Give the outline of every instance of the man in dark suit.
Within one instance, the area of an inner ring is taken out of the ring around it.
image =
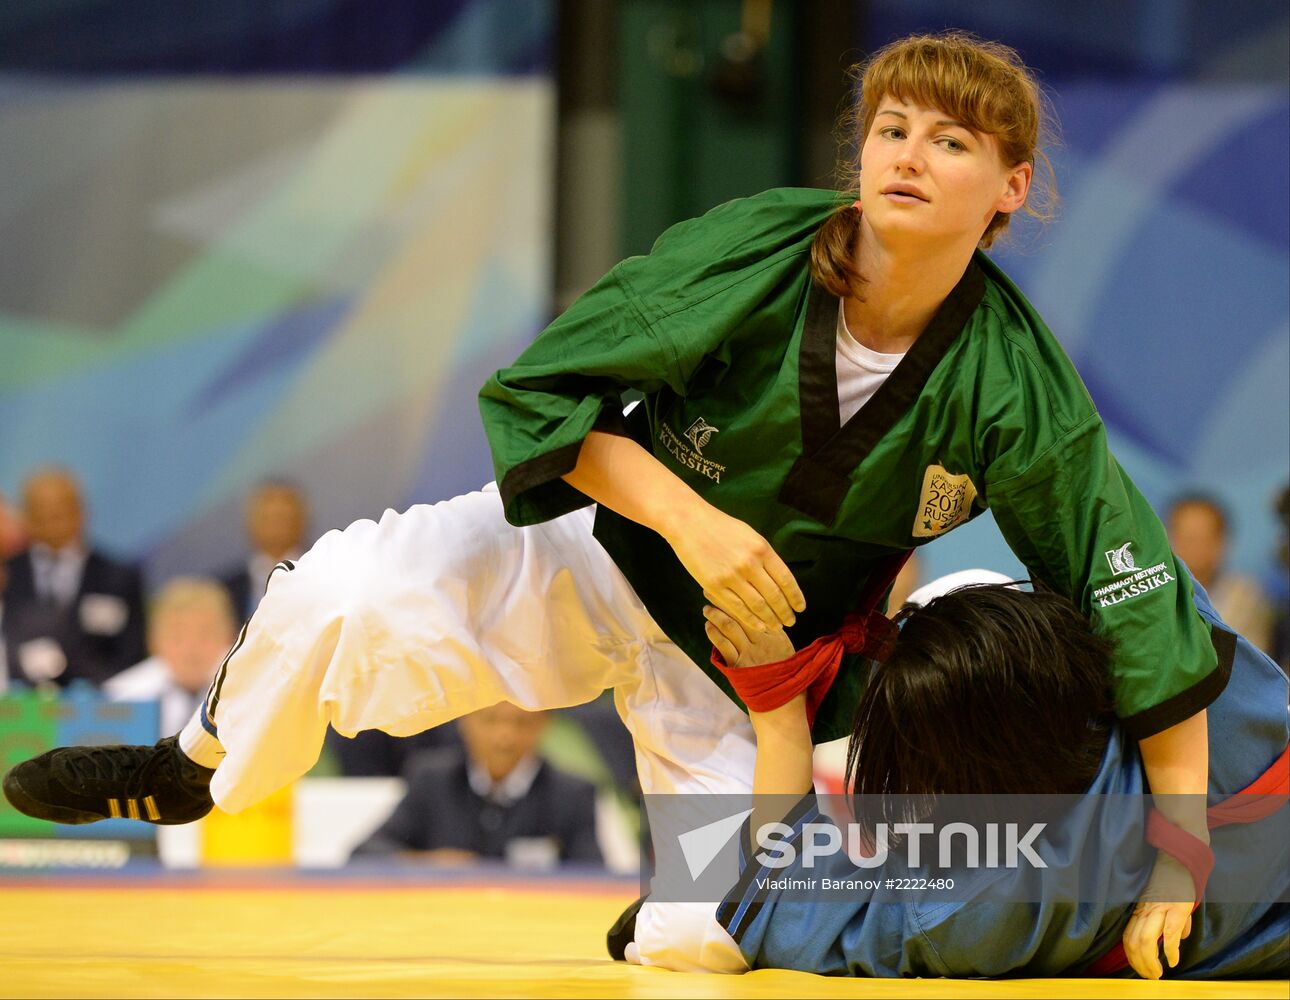
[[[246,561],[218,572],[217,576],[227,589],[236,615],[241,619],[249,618],[263,596],[269,574],[280,561],[298,559],[303,550],[308,521],[308,506],[303,493],[294,483],[281,479],[270,479],[259,483],[248,497],[245,515],[245,527],[250,551]]]
[[[505,702],[457,720],[464,747],[425,751],[410,760],[405,775],[408,792],[385,823],[353,852],[355,857],[402,855],[444,864],[466,864],[480,858],[503,859],[516,867],[545,868],[561,862],[602,863],[596,837],[594,786],[545,764],[534,752],[546,722],[543,713],[529,713]]]
[[[84,508],[77,480],[64,469],[44,469],[32,474],[24,485],[23,500],[31,547],[8,561],[7,583],[3,593],[3,627],[10,677],[19,681],[64,685],[77,678],[98,684],[145,657],[143,584],[138,568],[115,561],[87,546],[84,531]]]

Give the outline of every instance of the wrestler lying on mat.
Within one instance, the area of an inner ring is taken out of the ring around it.
[[[747,848],[741,878],[715,912],[729,939],[694,919],[695,947],[677,966],[731,972],[771,966],[840,976],[1110,976],[1131,967],[1146,977],[1269,978],[1290,975],[1290,838],[1287,834],[1287,678],[1265,654],[1225,627],[1198,586],[1194,600],[1225,659],[1231,680],[1207,713],[1210,734],[1209,847],[1151,812],[1137,744],[1123,733],[1110,708],[1106,669],[1111,646],[1064,597],[980,584],[943,594],[902,613],[899,637],[884,663],[875,665],[861,702],[848,752],[847,775],[862,803],[855,813],[870,834],[880,820],[899,821],[894,803],[931,795],[1077,793],[1031,845],[1049,866],[929,868],[943,887],[910,892],[911,877],[925,875],[894,849],[880,868],[859,866],[841,850],[804,863],[803,832],[822,819],[813,794],[808,690],[767,711],[751,712],[757,745],[756,794],[803,796],[786,815],[752,815],[754,825],[781,818],[792,829],[793,863],[778,866],[784,851]],[[1156,858],[1161,843],[1161,864],[1175,867],[1182,898],[1201,899],[1186,927],[1165,929],[1163,967],[1154,928],[1120,942]],[[710,607],[708,631],[731,673],[789,656],[793,649],[781,631],[751,639],[733,619]],[[627,919],[611,935],[611,944],[638,961]],[[816,887],[865,885],[844,895]],[[912,596],[918,602],[936,592],[940,580]],[[684,916],[692,904],[657,904]]]

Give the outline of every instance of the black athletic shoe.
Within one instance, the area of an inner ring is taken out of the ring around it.
[[[626,961],[626,946],[634,941],[636,918],[646,897],[641,897],[629,905],[626,909],[618,918],[607,933],[607,947],[611,958],[617,961]]]
[[[29,816],[64,824],[85,824],[109,818],[131,818],[164,825],[189,823],[206,815],[214,807],[208,787],[215,770],[198,766],[179,750],[177,735],[159,741],[155,746],[107,746],[58,748],[16,766],[5,775],[3,786],[5,796],[16,809]]]

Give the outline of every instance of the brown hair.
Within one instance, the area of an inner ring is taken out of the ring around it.
[[[862,282],[854,260],[860,217],[851,204],[859,189],[859,153],[882,99],[891,96],[943,111],[975,131],[995,137],[1002,160],[1010,166],[1029,161],[1036,169],[1024,211],[1040,220],[1050,219],[1057,199],[1052,166],[1040,145],[1050,139],[1050,119],[1043,94],[1033,74],[1010,47],[957,31],[931,35],[914,35],[889,44],[849,72],[858,85],[858,99],[838,123],[845,153],[839,168],[839,188],[851,196],[818,230],[811,249],[812,277],[836,296],[852,295]],[[980,245],[987,248],[1010,221],[1010,214],[997,212],[984,232]]]

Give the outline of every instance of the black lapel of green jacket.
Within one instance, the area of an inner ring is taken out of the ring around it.
[[[851,475],[900,417],[912,407],[935,369],[983,299],[986,278],[974,259],[910,350],[869,401],[840,428],[835,361],[838,299],[812,284],[800,351],[800,395],[803,453],[791,469],[780,492],[778,500],[827,525],[832,524],[851,484]]]

